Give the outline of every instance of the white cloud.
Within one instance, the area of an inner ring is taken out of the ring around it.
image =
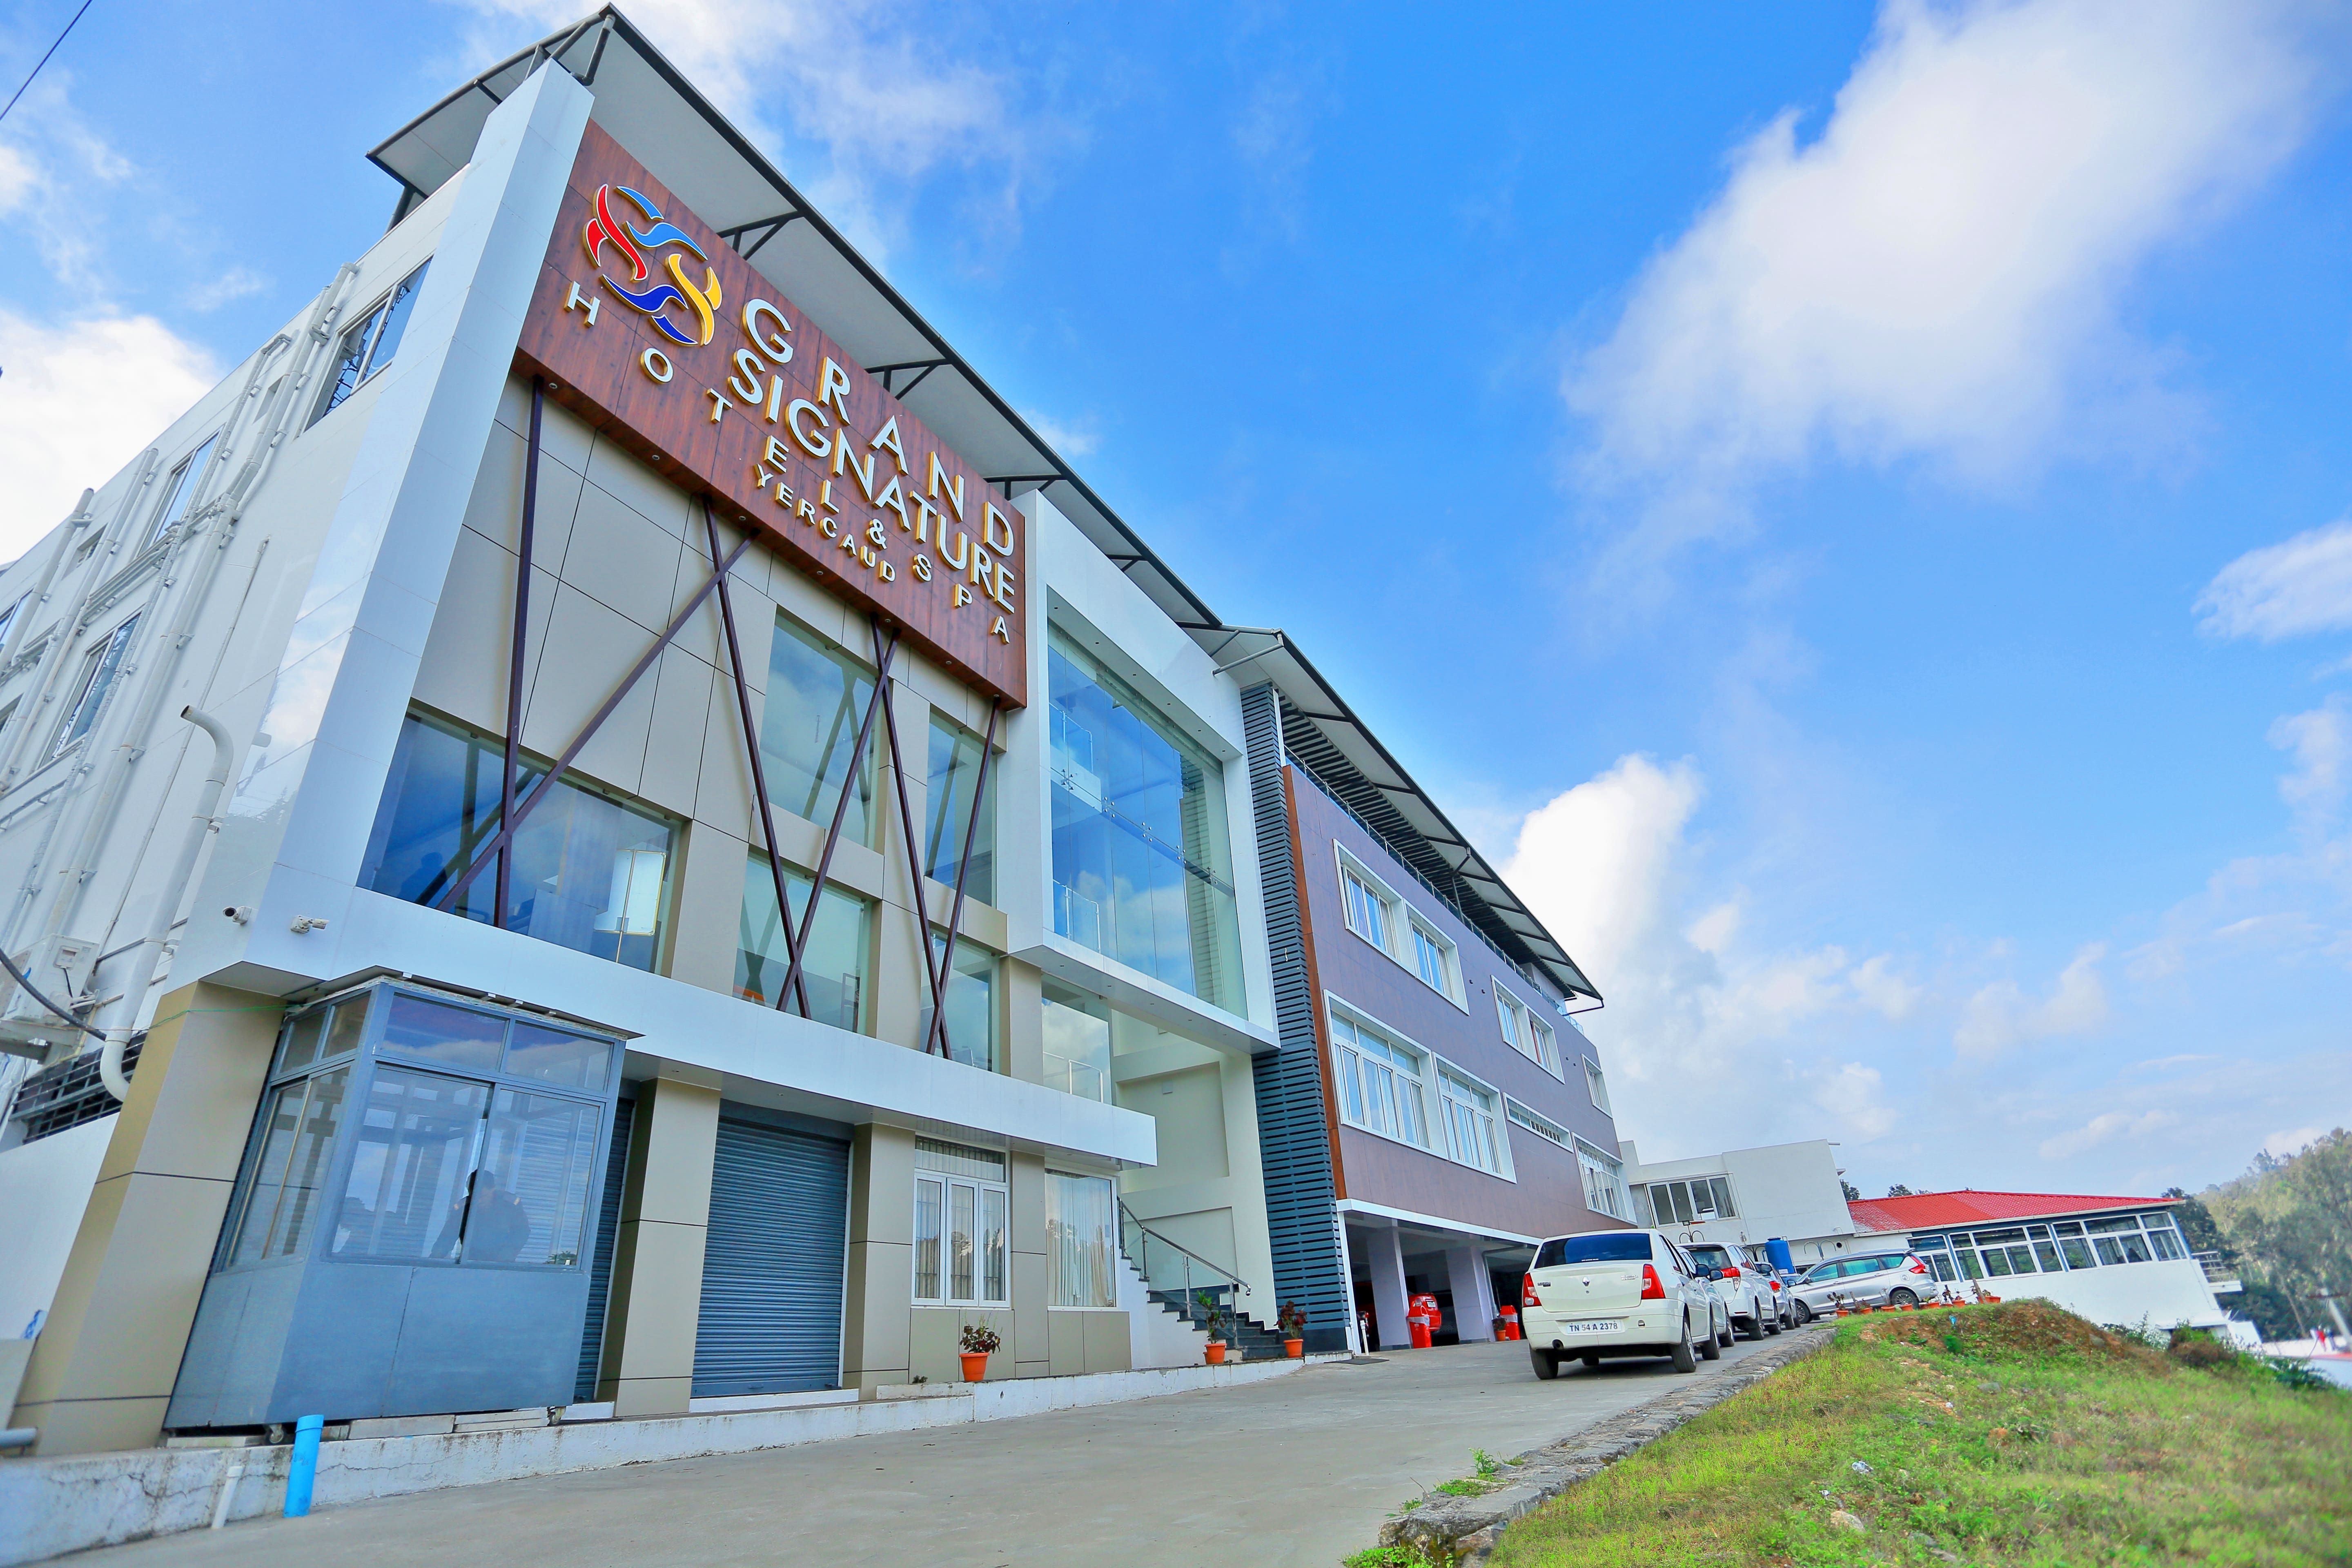
[[[1504,876],[1609,998],[1606,1008],[1584,1020],[1608,1058],[1622,1131],[1688,1152],[1824,1132],[1861,1141],[1883,1136],[1896,1124],[1876,1066],[1841,1059],[1810,1037],[1808,1026],[1844,1015],[1907,1010],[1916,994],[1882,956],[1856,965],[1841,947],[1764,949],[1745,936],[1750,925],[1739,899],[1693,899],[1693,818],[1705,797],[1705,784],[1693,765],[1633,755],[1525,816]]]
[[[218,278],[208,283],[190,288],[185,296],[190,308],[200,312],[209,311],[229,302],[264,291],[271,286],[271,279],[240,264],[233,266]]]
[[[1094,452],[1100,442],[1091,419],[1067,423],[1058,421],[1034,412],[1024,411],[1023,416],[1035,432],[1060,455],[1066,458],[1087,456]]]
[[[782,128],[827,149],[833,166],[815,180],[799,180],[832,219],[870,250],[886,247],[898,192],[940,165],[995,168],[1002,181],[981,222],[997,227],[1014,222],[1023,182],[1042,146],[1067,133],[1057,121],[1024,105],[1020,78],[977,63],[985,57],[936,16],[918,26],[893,0],[774,0],[751,6],[709,0],[639,0],[628,15],[683,73],[772,153]],[[483,13],[525,17],[550,31],[578,20],[577,0],[474,0]]]
[[[208,353],[150,316],[101,316],[47,328],[0,307],[0,471],[9,475],[9,502],[0,527],[0,559],[11,560],[70,512],[84,488],[100,485],[217,382],[219,373]]]
[[[2278,719],[2268,731],[2272,744],[2293,753],[2295,766],[2279,781],[2280,795],[2306,828],[2322,829],[2334,820],[2344,802],[2347,784],[2352,784],[2352,708],[2344,693],[2331,695],[2320,708]]]
[[[1857,996],[1864,1005],[1889,1021],[1899,1023],[1908,1018],[1926,994],[1924,989],[1893,973],[1892,961],[1887,955],[1875,956],[1855,969],[1850,978]]]
[[[2065,1160],[2118,1138],[2146,1136],[2178,1124],[2181,1118],[2169,1110],[2156,1110],[2136,1114],[2117,1110],[2096,1116],[2081,1127],[2042,1142],[2038,1151],[2045,1160]]]
[[[2289,1131],[2276,1131],[2265,1138],[2262,1145],[2262,1152],[2274,1159],[2284,1159],[2299,1152],[2326,1134],[2328,1129],[2321,1126],[2307,1126]]]
[[[2001,980],[1984,986],[1971,997],[1953,1037],[1960,1057],[1979,1061],[1995,1058],[2016,1046],[2036,1040],[2093,1033],[2105,1023],[2109,1009],[2105,985],[2096,967],[2105,955],[2105,945],[2095,942],[2081,949],[2058,977],[2048,998],[2037,1001],[2028,997],[2013,980]]]
[[[2249,552],[2221,569],[2196,602],[2202,631],[2222,637],[2252,637],[2267,643],[2310,633],[2352,628],[2352,518],[2300,533],[2283,542]]]
[[[1641,274],[1612,336],[1570,369],[1564,386],[1570,406],[1594,422],[1594,474],[1648,482],[1659,491],[1646,550],[1735,525],[1745,484],[1827,449],[1860,461],[1924,458],[1978,479],[2008,475],[2088,437],[2085,422],[2136,435],[2150,451],[2179,434],[2148,352],[2119,326],[2119,295],[2149,254],[2257,183],[2299,143],[2308,119],[2315,73],[2285,5],[2105,0],[1981,0],[1951,5],[1890,0],[1817,139],[1800,144],[1798,110],[1787,110],[1736,151],[1723,191]]]

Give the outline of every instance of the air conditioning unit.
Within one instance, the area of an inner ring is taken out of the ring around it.
[[[9,956],[43,995],[87,1024],[95,1001],[88,995],[99,950],[95,940],[53,935]],[[0,968],[0,1053],[44,1058],[53,1045],[88,1039],[27,992],[14,975]]]

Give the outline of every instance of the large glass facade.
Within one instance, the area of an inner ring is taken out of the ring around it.
[[[513,843],[505,928],[649,972],[658,962],[677,830],[669,819],[567,779],[556,784],[556,794],[525,817]],[[502,743],[415,713],[404,725],[362,874],[364,886],[412,902],[435,903],[499,828]],[[485,869],[461,895],[453,911],[487,924],[492,920],[496,870]],[[539,785],[545,765],[526,763],[518,784],[519,799]]]
[[[1099,999],[1047,978],[1042,987],[1044,1079],[1047,1085],[1087,1099],[1108,1102],[1111,1097],[1112,1027],[1108,1005]]]
[[[994,778],[992,769],[974,824],[972,793],[979,783],[982,739],[934,713],[929,724],[925,866],[928,874],[950,888],[957,884],[968,831],[973,847],[963,883],[967,896],[993,904]]]
[[[866,1030],[871,910],[867,900],[829,885],[818,905],[814,930],[807,935],[802,965],[811,1018],[860,1033]],[[736,987],[740,996],[773,1006],[790,965],[790,955],[777,911],[772,874],[767,860],[755,853],[747,862],[740,930]],[[811,879],[787,867],[786,887],[795,921],[804,915]]]
[[[979,945],[960,940],[946,989],[946,1054],[954,1060],[992,1071],[998,1068],[998,1034],[995,998],[996,956]],[[932,962],[937,963],[945,938],[935,931],[932,938]],[[929,1006],[924,1006],[924,1024],[928,1029]]]
[[[1053,917],[1055,931],[1232,1013],[1244,1008],[1222,763],[1170,725],[1152,708],[1057,628],[1052,631],[1048,658],[1052,761]]]
[[[845,784],[851,792],[841,831],[849,841],[870,845],[874,820],[872,757],[876,748],[870,732],[864,755],[855,755],[861,724],[875,687],[871,670],[780,613],[772,639],[761,737],[762,762],[770,796],[777,808],[828,826]]]
[[[1068,1308],[1108,1308],[1116,1306],[1116,1269],[1118,1255],[1116,1194],[1111,1178],[1046,1173],[1047,1248],[1051,1273],[1050,1306]]]

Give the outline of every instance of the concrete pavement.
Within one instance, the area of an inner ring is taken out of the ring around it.
[[[89,1568],[303,1568],[362,1561],[371,1568],[446,1568],[453,1563],[559,1560],[581,1568],[700,1568],[777,1562],[969,1564],[975,1568],[1136,1568],[1190,1563],[1326,1568],[1373,1541],[1383,1520],[1424,1489],[1468,1471],[1474,1447],[1505,1458],[1546,1444],[1652,1397],[1718,1373],[1760,1347],[1747,1341],[1692,1377],[1677,1377],[1664,1362],[1608,1363],[1538,1384],[1520,1343],[1385,1352],[1381,1364],[1332,1363],[1264,1384],[966,1426],[441,1490],[324,1512],[301,1521],[266,1520],[80,1554]]]

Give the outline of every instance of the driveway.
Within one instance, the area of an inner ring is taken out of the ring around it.
[[[578,1568],[712,1568],[725,1564],[874,1562],[998,1568],[1156,1568],[1161,1564],[1331,1565],[1371,1542],[1384,1518],[1425,1488],[1468,1472],[1474,1447],[1505,1458],[1544,1444],[1658,1394],[1713,1375],[1761,1347],[1745,1341],[1692,1378],[1677,1377],[1663,1361],[1570,1364],[1550,1384],[1534,1380],[1523,1344],[1476,1344],[1384,1353],[1378,1364],[1327,1363],[1263,1384],[972,1426],[454,1489],[320,1512],[304,1521],[264,1520],[89,1552],[76,1564],[309,1568],[323,1563],[399,1568],[561,1561]]]

